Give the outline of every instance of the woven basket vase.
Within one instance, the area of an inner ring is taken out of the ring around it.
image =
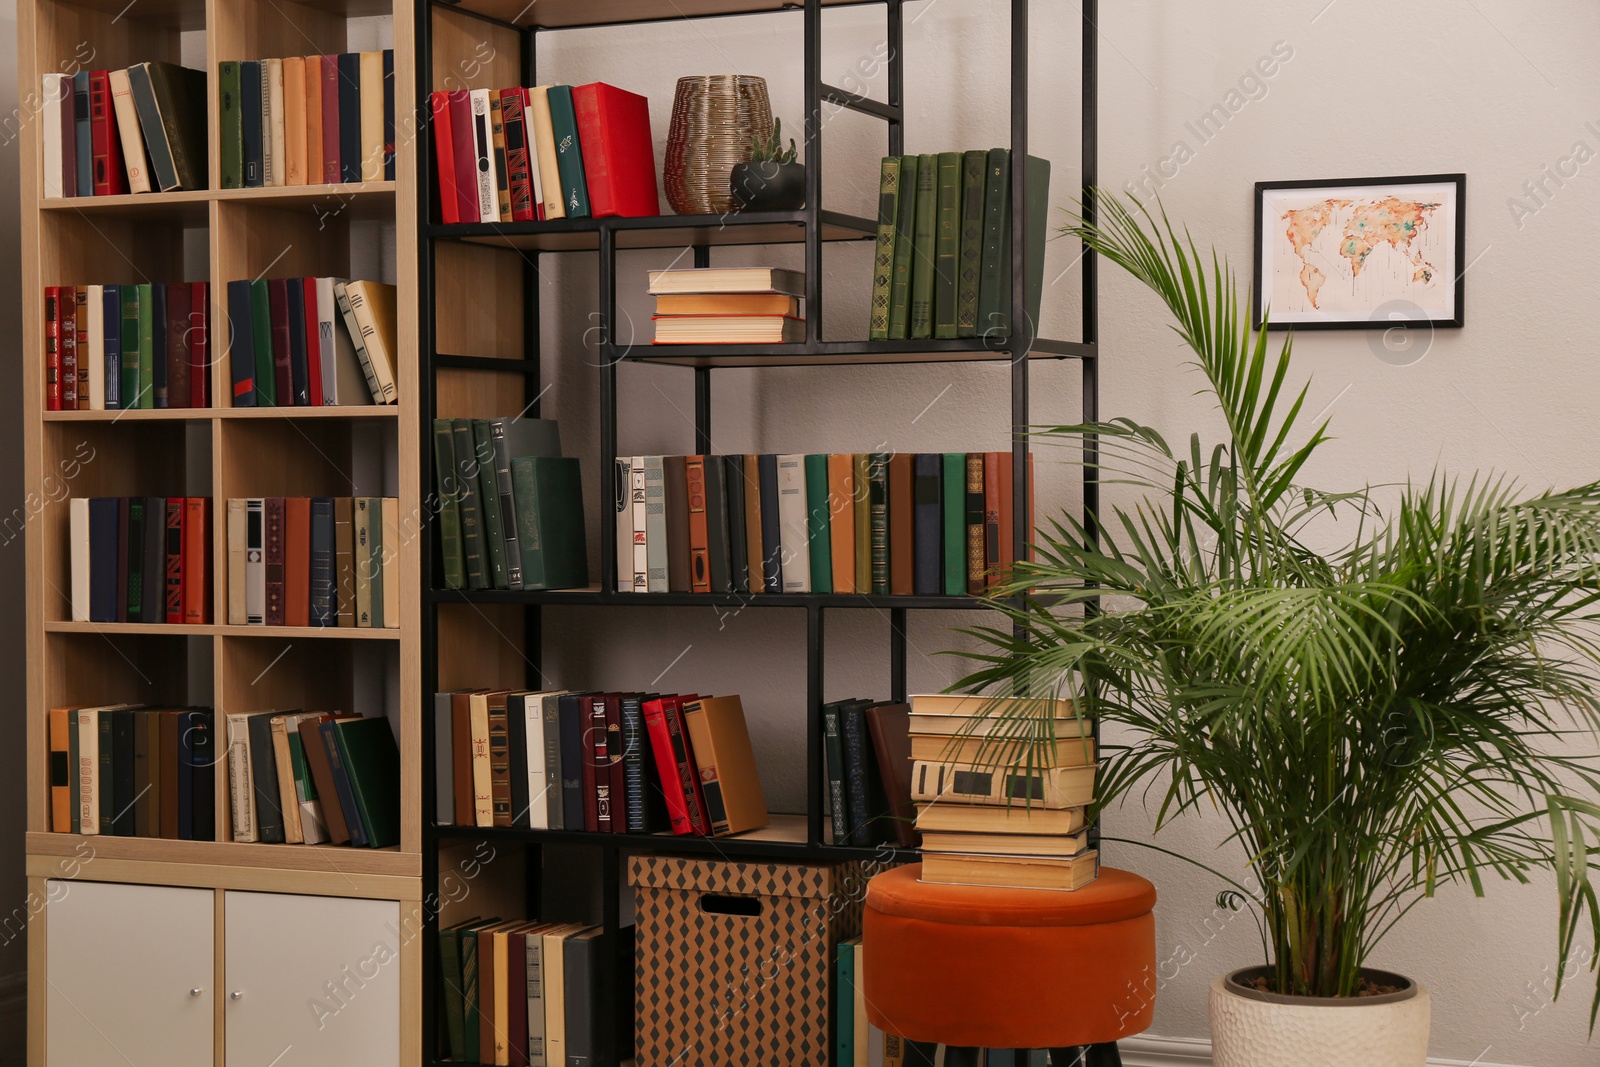
[[[667,200],[677,214],[721,214],[739,209],[731,193],[730,176],[733,165],[751,160],[753,141],[771,137],[773,121],[765,79],[757,76],[733,75],[704,75],[678,79],[663,172]]]

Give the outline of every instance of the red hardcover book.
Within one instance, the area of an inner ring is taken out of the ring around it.
[[[322,138],[323,182],[327,184],[338,184],[341,180],[339,105],[339,81],[337,55],[320,56],[322,76],[321,96],[322,112]]]
[[[998,584],[1000,563],[1002,452],[985,452],[984,457],[984,507],[985,589],[992,589]]]
[[[78,410],[90,410],[88,359],[90,352],[88,292],[86,286],[78,286],[74,288],[75,300],[75,335],[77,339],[78,355],[83,366],[77,375],[76,404]]]
[[[584,829],[592,833],[600,829],[599,778],[597,772],[598,762],[604,755],[605,734],[604,721],[604,695],[585,695],[580,698],[579,722],[582,729],[581,787],[584,807]],[[601,701],[598,725],[595,716],[595,703],[597,699]],[[609,803],[607,803],[605,830],[609,831]],[[609,775],[606,781],[607,800],[609,801]]]
[[[211,522],[210,497],[191,497],[186,499],[183,527],[184,561],[183,570],[184,592],[184,621],[189,624],[204,625],[212,622],[211,601]]]
[[[690,591],[696,593],[710,593],[708,533],[704,464],[705,456],[688,456],[685,461],[688,510],[689,569]]]
[[[168,405],[171,409],[190,406],[192,387],[190,378],[192,356],[188,339],[191,307],[191,286],[187,283],[175,283],[166,285],[166,311],[167,317],[165,335],[168,349],[164,354],[168,387]]]
[[[128,194],[128,183],[122,155],[121,139],[117,126],[109,81],[109,71],[90,71],[91,142],[93,157],[93,196]]]
[[[458,198],[450,108],[449,92],[440,90],[431,93],[432,127],[435,152],[435,169],[439,196],[440,220],[442,224],[452,225],[460,223],[460,202]]]
[[[464,223],[477,223],[480,219],[477,197],[477,159],[475,142],[472,132],[474,128],[469,92],[465,90],[452,90],[447,93],[452,134],[451,142],[454,159],[454,172],[457,196],[457,221]]]
[[[286,609],[285,596],[285,500],[280,497],[267,497],[264,502],[264,519],[266,527],[263,552],[266,602],[265,611],[265,626],[285,626]]]
[[[622,736],[621,713],[622,693],[605,694],[605,705],[607,744],[607,766],[603,769],[609,773],[611,826],[611,832],[620,834],[627,833],[626,769]]]
[[[1013,482],[1014,458],[1012,452],[999,452],[999,470],[1000,492],[997,584],[1010,581],[1015,558],[1014,542],[1015,530],[1015,498]]]
[[[304,293],[306,353],[308,370],[310,405],[316,407],[325,406],[322,376],[322,356],[320,343],[316,277],[309,277],[301,280]]]
[[[287,287],[289,279],[278,278],[267,280],[272,353],[275,375],[276,396],[281,406],[288,406],[293,403],[294,391],[293,387]]]
[[[166,539],[164,547],[165,567],[165,623],[170,624],[180,624],[184,622],[184,541],[183,532],[186,497],[166,498],[165,513],[165,525]]]
[[[59,319],[58,342],[60,357],[60,405],[62,410],[76,410],[78,406],[77,398],[78,386],[77,363],[77,305],[75,287],[61,285],[56,305]]]
[[[46,407],[49,411],[61,411],[60,350],[60,325],[59,312],[60,286],[47,286],[45,290],[44,328],[45,336],[45,363]]]
[[[525,119],[525,88],[513,87],[500,91],[502,123],[508,166],[508,179],[513,221],[533,221],[536,217],[533,205],[533,188],[531,174],[528,128]]]
[[[285,541],[284,578],[285,625],[307,627],[310,623],[310,498],[291,497],[284,500]]]
[[[697,694],[669,696],[664,702],[669,740],[676,764],[676,772],[683,789],[692,832],[702,836],[709,836],[711,829],[692,746],[682,719],[682,709],[685,704],[700,699]]]
[[[693,831],[690,821],[683,788],[678,772],[678,767],[667,725],[663,698],[654,698],[643,702],[642,712],[649,739],[649,748],[655,760],[672,831],[677,835],[690,835]]]
[[[195,408],[205,408],[210,406],[210,394],[209,379],[211,370],[208,349],[209,313],[209,282],[189,282],[190,296],[190,309],[187,339],[189,352],[190,382],[189,406]]]
[[[598,81],[571,89],[592,215],[596,218],[610,216],[635,217],[660,215],[658,189],[647,98]]]

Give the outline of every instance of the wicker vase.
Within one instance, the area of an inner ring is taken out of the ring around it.
[[[730,176],[734,164],[750,161],[754,140],[771,136],[773,123],[766,82],[762,77],[739,75],[709,75],[680,78],[677,85],[663,173],[667,199],[677,214],[720,214],[737,210],[740,206],[731,193]]]

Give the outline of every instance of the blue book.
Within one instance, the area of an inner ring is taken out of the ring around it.
[[[107,410],[121,410],[121,344],[122,312],[120,287],[116,285],[104,285],[103,290],[104,360],[105,364],[105,402]]]
[[[257,393],[255,379],[256,362],[253,341],[250,282],[246,279],[227,282],[227,302],[229,326],[229,347],[228,352],[232,381],[232,407],[257,407]]]
[[[305,331],[305,315],[304,288],[298,279],[292,279],[286,287],[289,328],[291,379],[294,406],[310,406],[308,359]]]
[[[835,1023],[836,1045],[836,1063],[843,1065],[855,1064],[854,1047],[854,1000],[855,958],[854,945],[860,938],[855,938],[841,943],[836,947],[836,994],[837,1016]]]
[[[311,502],[310,529],[310,625],[320,627],[336,626],[336,606],[334,602],[335,524],[332,498],[313,498]]]
[[[360,129],[360,53],[344,53],[337,56],[340,160],[343,183],[359,183],[362,179],[362,151]]]
[[[151,358],[152,406],[158,409],[169,408],[167,373],[167,286],[161,282],[150,285],[152,299],[151,322],[152,333]]]
[[[240,65],[240,112],[242,133],[245,188],[255,188],[264,186],[264,145],[261,118],[262,84],[261,63],[257,61],[242,61]],[[236,396],[236,406],[254,406],[240,405]]]
[[[116,623],[119,580],[118,528],[119,524],[119,499],[112,497],[91,498],[89,506],[90,622]]]
[[[777,454],[761,454],[758,458],[758,483],[760,498],[760,516],[763,556],[763,585],[765,593],[782,593],[782,577],[781,572],[783,553],[779,515],[779,504]]]
[[[394,53],[392,49],[384,49],[382,53],[384,96],[384,179],[393,182],[396,177],[395,97],[394,92]]]
[[[77,196],[93,196],[93,155],[90,110],[89,74],[86,69],[73,75],[76,152]]]

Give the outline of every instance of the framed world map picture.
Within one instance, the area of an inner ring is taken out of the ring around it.
[[[1255,256],[1253,322],[1260,329],[1264,313],[1270,318],[1268,329],[1390,328],[1400,322],[1459,328],[1462,324],[1465,177],[1462,173],[1357,179],[1261,182],[1255,185]]]

